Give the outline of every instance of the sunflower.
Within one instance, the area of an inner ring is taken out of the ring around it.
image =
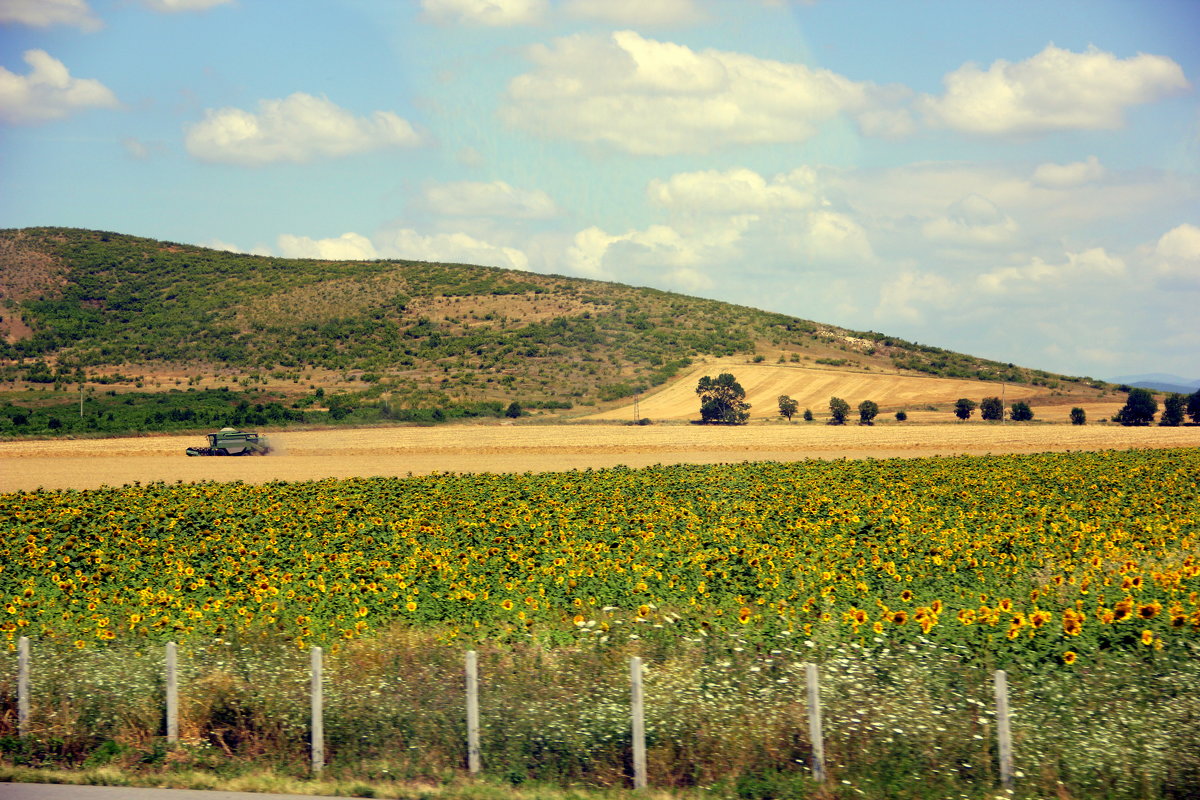
[[[1067,651],[1062,654],[1062,658],[1065,664],[1070,665],[1074,664],[1078,657],[1077,653],[1073,651]]]
[[[1161,611],[1162,607],[1161,603],[1156,601],[1143,605],[1138,608],[1138,616],[1142,619],[1148,620],[1153,618]]]
[[[1148,629],[1142,631],[1140,639],[1143,645],[1149,646],[1154,644],[1155,638],[1154,633]]]

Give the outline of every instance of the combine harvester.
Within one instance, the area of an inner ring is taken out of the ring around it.
[[[272,449],[266,436],[255,433],[243,432],[228,427],[207,435],[208,447],[188,447],[185,453],[189,456],[222,456],[267,455]]]

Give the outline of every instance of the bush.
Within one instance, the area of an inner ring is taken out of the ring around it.
[[[1029,405],[1024,401],[1015,401],[1010,408],[1010,418],[1014,421],[1029,421],[1033,419],[1033,412]]]
[[[1080,407],[1075,407],[1071,409],[1070,416],[1071,423],[1074,425],[1082,425],[1086,424],[1086,413],[1084,409]]]
[[[907,421],[907,415],[904,410],[900,410],[895,413],[895,419],[900,422]]]

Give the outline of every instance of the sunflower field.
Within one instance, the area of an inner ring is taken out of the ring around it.
[[[1016,707],[1029,706],[1021,753],[1038,752],[1039,786],[1102,787],[1114,797],[1157,796],[1200,789],[1200,709],[1193,683],[1200,673],[1200,449],[821,462],[685,465],[521,475],[461,474],[264,484],[164,484],[0,495],[0,626],[11,651],[20,635],[85,671],[120,653],[139,653],[146,674],[128,668],[120,683],[155,690],[153,647],[173,639],[244,717],[255,702],[286,706],[273,692],[303,694],[299,671],[309,645],[325,645],[345,683],[342,743],[331,750],[358,759],[412,751],[411,740],[438,732],[437,757],[413,769],[422,776],[459,766],[456,708],[398,700],[429,677],[413,649],[444,648],[437,659],[473,646],[507,686],[493,702],[510,722],[491,728],[490,748],[522,775],[620,784],[625,739],[619,659],[637,653],[648,662],[653,765],[676,786],[724,785],[739,796],[775,796],[769,783],[804,765],[802,703],[794,692],[805,660],[822,663],[832,715],[842,717],[829,743],[833,773],[850,780],[908,780],[914,763],[927,783],[932,762],[944,788],[991,781],[985,675],[996,667],[1012,671]],[[230,754],[264,741],[302,743],[303,715],[279,712],[271,732],[221,741]],[[229,648],[250,652],[272,688],[235,680]],[[405,744],[365,746],[361,727],[406,733]],[[565,721],[546,702],[577,702],[584,686],[595,702]],[[135,722],[95,724],[108,731],[131,725],[153,736],[157,724],[152,708]],[[71,697],[126,691],[92,682]],[[415,730],[408,712],[417,704],[433,715]],[[548,684],[517,684],[536,670]],[[80,679],[61,673],[62,688]]]

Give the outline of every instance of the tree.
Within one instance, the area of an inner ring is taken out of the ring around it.
[[[1158,411],[1158,405],[1152,392],[1144,388],[1130,388],[1126,404],[1118,411],[1113,420],[1127,426],[1149,425]]]
[[[1189,396],[1187,407],[1187,414],[1191,419],[1193,423],[1200,424],[1200,388],[1196,392]]]
[[[895,413],[895,419],[900,422],[907,421],[907,414],[905,410],[900,410]]]
[[[695,391],[701,400],[701,419],[703,423],[728,424],[743,424],[748,418],[751,405],[745,402],[745,392],[732,374],[723,372],[715,380],[708,376],[702,376]]]
[[[1172,393],[1165,398],[1164,403],[1164,409],[1159,424],[1162,426],[1179,426],[1183,422],[1187,399],[1184,395],[1177,393]]]
[[[813,421],[814,417],[813,413],[812,413],[811,409],[806,408],[803,413],[803,417],[804,421],[809,422]]]
[[[505,417],[514,419],[519,418],[522,414],[522,409],[518,402],[514,400],[510,404],[505,411]]]
[[[778,399],[778,406],[780,415],[790,421],[798,410],[798,402],[786,395],[781,395]]]
[[[1023,401],[1015,401],[1010,408],[1010,418],[1014,421],[1029,421],[1033,419],[1033,412],[1027,402]]]
[[[1086,413],[1084,409],[1080,407],[1075,407],[1071,409],[1070,416],[1071,423],[1074,425],[1082,425],[1086,424]]]
[[[865,425],[873,425],[873,420],[879,411],[879,407],[874,401],[866,400],[859,404],[858,409],[860,416],[860,424]]]
[[[961,398],[955,402],[955,415],[961,420],[965,420],[969,419],[976,407],[975,402],[967,398]]]
[[[1002,420],[1004,413],[1003,403],[999,397],[987,397],[982,400],[979,407],[982,420],[995,421]]]
[[[831,397],[829,404],[831,418],[828,424],[835,425],[841,425],[845,423],[846,417],[850,411],[850,405],[844,400],[837,397]]]

